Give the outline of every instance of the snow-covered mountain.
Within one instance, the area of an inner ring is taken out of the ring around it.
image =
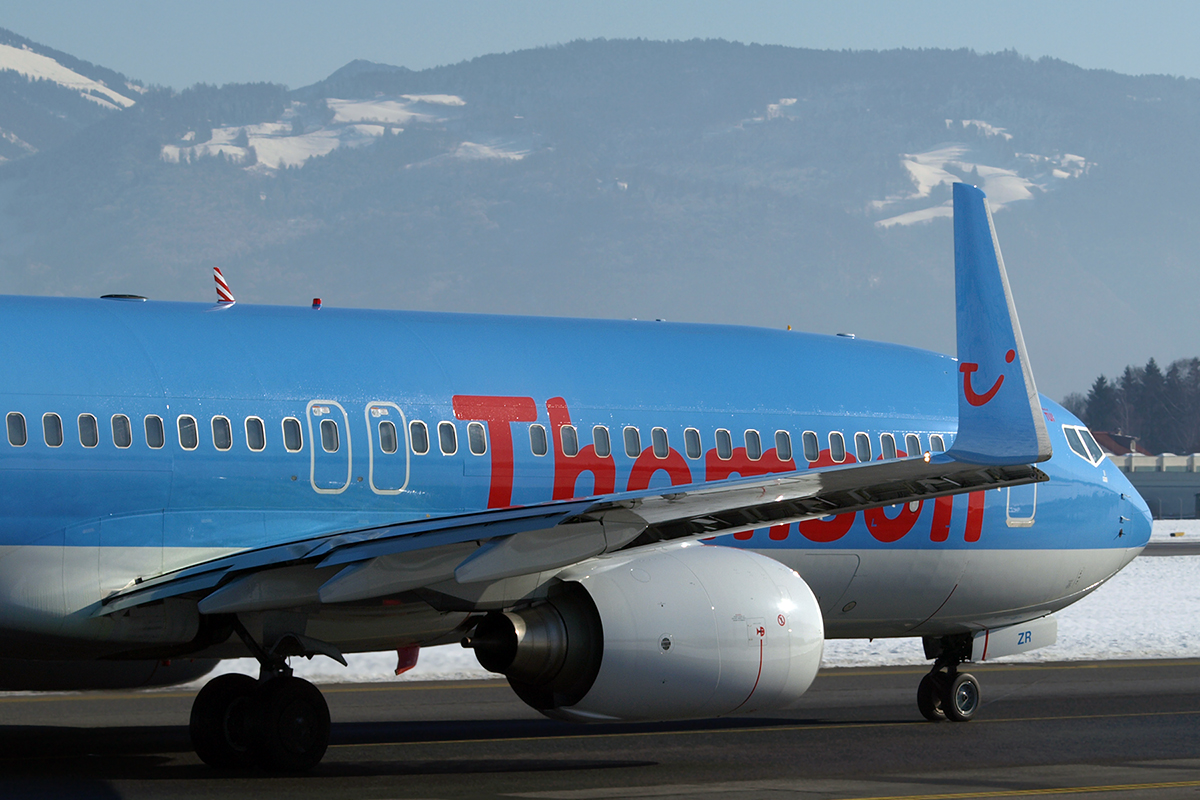
[[[356,60],[315,85],[294,89],[266,84],[143,90],[133,81],[18,38],[0,36],[0,153],[11,160],[0,168],[0,292],[91,295],[125,291],[166,299],[210,299],[212,264],[220,265],[243,302],[307,302],[317,295],[339,305],[715,321],[834,331],[954,351],[949,183],[961,179],[980,184],[990,196],[1041,389],[1063,395],[1124,364],[1192,356],[1200,330],[1191,299],[1200,294],[1196,185],[1200,178],[1192,134],[1200,125],[1200,82],[1082,70],[1059,61],[963,51],[827,52],[718,42],[594,41],[492,56],[421,72]]]
[[[256,172],[268,172],[282,168],[303,166],[310,158],[325,156],[337,149],[368,146],[384,136],[396,136],[416,126],[440,126],[459,116],[466,103],[462,98],[447,93],[351,99],[325,98],[321,100],[323,114],[315,114],[309,103],[293,100],[277,120],[242,126],[225,126],[213,128],[207,141],[198,141],[195,130],[186,131],[176,143],[162,145],[161,156],[164,161],[177,164],[219,155]],[[529,153],[510,143],[479,143],[463,141],[444,156],[455,159],[496,159],[519,160]]]
[[[68,137],[112,112],[133,106],[146,90],[140,85],[117,73],[32,42],[4,29],[0,29],[0,162],[20,158],[63,143]]]

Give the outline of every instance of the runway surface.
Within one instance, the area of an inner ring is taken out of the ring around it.
[[[974,722],[925,724],[915,709],[915,689],[923,668],[836,669],[822,672],[800,706],[785,716],[649,725],[574,726],[546,720],[523,706],[502,682],[360,684],[324,687],[334,722],[333,743],[322,765],[305,776],[277,776],[256,771],[221,773],[208,769],[191,753],[186,725],[193,692],[109,692],[0,696],[0,797],[219,797],[353,799],[515,797],[554,799],[723,797],[744,798],[985,798],[1089,795],[1164,798],[1200,797],[1200,660],[978,666],[970,669],[982,682],[984,704]]]

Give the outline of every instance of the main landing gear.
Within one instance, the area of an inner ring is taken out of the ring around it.
[[[922,678],[917,691],[917,703],[920,713],[931,722],[949,721],[964,722],[973,718],[981,703],[981,691],[977,679],[968,673],[958,672],[958,666],[969,658],[971,650],[971,639],[969,635],[939,637],[925,637],[924,642],[927,657],[936,659],[931,671]]]
[[[246,675],[230,674],[218,676],[205,685],[195,699],[190,716],[190,733],[194,749],[203,762],[215,768],[231,769],[258,766],[271,771],[296,772],[308,770],[320,762],[328,746],[331,728],[328,706],[319,690],[306,680],[294,677],[285,660],[286,655],[311,653],[277,645],[270,654],[263,650],[238,626],[238,632],[261,663],[260,679],[256,680]],[[279,644],[299,642],[300,637],[288,637]]]

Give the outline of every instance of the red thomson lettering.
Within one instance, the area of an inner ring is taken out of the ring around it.
[[[572,424],[565,398],[557,397],[548,400],[546,405],[550,422],[555,458],[553,500],[570,499],[575,497],[576,481],[585,472],[591,472],[593,479],[593,495],[609,494],[615,491],[616,469],[614,460],[610,454],[602,458],[597,456],[594,445],[588,445],[580,449],[577,455],[569,457],[562,453],[560,430],[562,426]]]
[[[808,520],[798,523],[799,533],[807,539],[814,542],[825,543],[836,541],[845,536],[851,528],[857,513],[843,513],[828,519],[823,518]]]
[[[964,536],[966,543],[979,541],[982,531],[986,493],[982,491],[968,493],[968,505]],[[931,541],[940,542],[947,541],[950,532],[954,495],[936,498],[930,536]]]
[[[970,542],[979,541],[983,526],[984,508],[986,497],[983,491],[968,493],[968,509],[965,533],[965,541]]]
[[[628,481],[628,491],[636,491],[648,488],[653,475],[660,470],[667,473],[672,486],[684,485],[692,483],[691,471],[682,455],[673,448],[669,448],[667,457],[660,459],[655,456],[652,447],[647,447],[634,462]]]
[[[532,422],[537,420],[537,405],[531,397],[486,396],[454,395],[452,399],[455,417],[461,420],[484,421],[488,426],[490,442],[491,470],[488,508],[503,508],[511,506],[514,470],[513,441],[509,422]]]
[[[920,516],[923,504],[919,502],[914,510],[909,503],[901,504],[900,513],[894,518],[887,516],[887,509],[882,507],[864,510],[864,519],[868,530],[875,539],[884,543],[891,543],[897,541],[910,532]]]
[[[930,535],[931,541],[938,542],[947,541],[951,525],[953,506],[953,496],[936,497]]]

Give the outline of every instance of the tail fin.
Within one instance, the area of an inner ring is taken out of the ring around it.
[[[953,187],[957,330],[957,345],[959,364],[959,429],[949,454],[963,462],[1004,465],[1045,461],[1052,455],[1050,442],[985,193],[973,186],[957,182]]]
[[[229,304],[236,302],[225,279],[219,267],[214,267],[213,270],[218,302]]]

